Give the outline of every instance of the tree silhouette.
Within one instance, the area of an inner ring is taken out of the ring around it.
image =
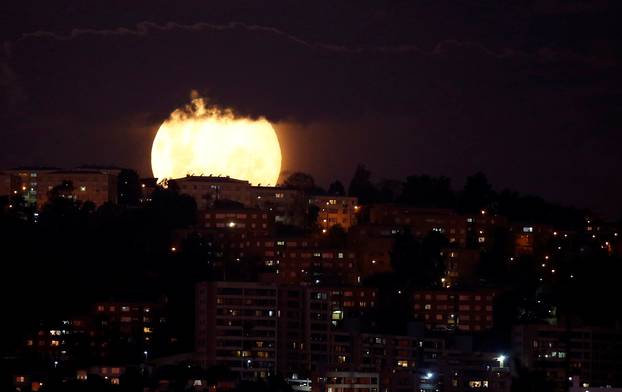
[[[344,187],[342,183],[338,180],[336,180],[329,185],[328,192],[329,195],[342,196],[344,196],[346,192]]]
[[[371,172],[363,165],[359,164],[356,169],[348,189],[348,195],[351,196],[357,197],[360,203],[364,204],[368,204],[376,201],[378,192],[371,180]]]

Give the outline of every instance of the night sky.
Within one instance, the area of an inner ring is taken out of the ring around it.
[[[615,220],[622,215],[622,152],[622,38],[622,2],[565,0],[503,1],[271,1],[177,2],[153,0],[91,2],[67,1],[4,1],[0,8],[0,166],[106,164],[136,168],[143,176],[151,176],[149,157],[152,140],[158,127],[171,111],[189,101],[190,91],[196,90],[211,102],[249,116],[265,116],[276,125],[284,155],[284,171],[310,171],[323,186],[337,178],[348,182],[357,163],[365,163],[377,178],[402,178],[413,173],[452,176],[455,188],[461,188],[465,176],[483,170],[498,190],[507,187],[566,203],[590,207]]]

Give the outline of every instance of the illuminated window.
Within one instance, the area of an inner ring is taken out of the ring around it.
[[[51,340],[50,345],[54,347],[56,347],[60,345],[60,341],[58,340]]]
[[[144,327],[143,330],[144,333],[152,333],[152,328],[150,327]]]
[[[16,382],[20,383],[24,383],[25,381],[25,377],[23,376],[17,376],[16,378]]]
[[[86,191],[86,186],[80,186],[80,190],[83,192]]]
[[[409,365],[408,361],[406,360],[398,360],[397,365],[399,367],[408,367]]]
[[[528,233],[532,233],[533,231],[533,227],[528,226],[524,226],[526,227],[523,227],[523,232]]]

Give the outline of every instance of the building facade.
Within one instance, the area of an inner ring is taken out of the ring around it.
[[[57,171],[49,171],[38,173],[34,178],[30,172],[29,177],[32,184],[37,181],[37,187],[35,191],[36,203],[39,209],[48,201],[51,193],[56,187],[63,186],[59,191],[59,196],[82,202],[90,201],[98,207],[108,202],[116,203],[118,195],[117,188],[117,175],[111,172],[95,170],[59,170]],[[30,189],[35,189],[33,185]]]
[[[195,351],[202,366],[224,365],[240,375],[241,379],[250,379],[265,378],[276,373],[278,289],[275,285],[270,284],[243,282],[203,282],[196,285],[196,306]]]
[[[427,329],[442,330],[456,330],[472,332],[479,332],[488,330],[493,327],[493,311],[495,291],[482,289],[470,291],[445,289],[439,290],[415,291],[413,295],[414,319],[423,322]]]
[[[309,204],[318,207],[317,225],[324,230],[328,230],[331,226],[339,225],[346,230],[356,224],[356,214],[358,209],[356,197],[340,196],[334,196],[314,195],[309,198]]]

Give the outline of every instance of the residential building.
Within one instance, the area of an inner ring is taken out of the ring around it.
[[[46,167],[20,167],[14,169],[6,170],[5,173],[8,173],[11,177],[11,194],[23,197],[27,204],[33,205],[37,204],[39,190],[40,188],[39,182],[42,175],[49,172],[60,170],[56,168]],[[41,188],[43,193],[47,193],[47,189]]]
[[[446,268],[446,274],[444,284],[446,288],[457,286],[472,286],[477,284],[479,277],[477,273],[477,269],[480,259],[480,249],[452,248],[447,248],[442,250],[442,254]]]
[[[326,379],[323,391],[330,392],[379,392],[379,377],[378,373],[366,372],[328,372],[326,375]]]
[[[118,195],[117,190],[117,175],[111,172],[107,171],[80,169],[68,170],[47,171],[39,173],[35,177],[31,176],[36,172],[29,173],[31,185],[37,181],[37,188],[31,187],[35,193],[37,206],[40,208],[49,200],[50,193],[56,186],[68,185],[59,190],[58,196],[84,202],[89,201],[100,207],[107,202],[116,203]]]
[[[180,193],[189,195],[195,199],[199,211],[206,209],[212,206],[216,200],[225,200],[240,203],[244,206],[253,206],[253,195],[250,183],[244,180],[234,179],[229,177],[207,176],[188,176],[186,177],[172,180],[168,182],[178,187]]]
[[[331,320],[331,312],[330,293],[327,289],[311,286],[283,286],[279,288],[278,333],[278,368],[281,373],[286,375],[299,374],[308,376],[313,373],[326,371],[329,363]]]
[[[555,231],[553,227],[549,225],[535,224],[515,224],[510,227],[510,231],[513,237],[514,243],[514,251],[516,255],[531,255],[542,251],[548,248],[547,244],[554,236]]]
[[[264,283],[238,282],[203,282],[196,285],[196,311],[195,346],[198,359],[203,367],[224,365],[240,375],[241,379],[249,379],[264,378],[274,374],[276,369],[278,291],[276,285]]]
[[[206,229],[217,229],[235,231],[251,232],[258,236],[268,236],[272,227],[272,220],[269,213],[258,209],[234,207],[232,208],[211,208],[199,211],[199,226]]]
[[[449,209],[418,208],[395,204],[376,204],[369,207],[369,222],[375,225],[392,226],[395,230],[406,227],[409,228],[412,234],[416,238],[423,238],[431,232],[437,232],[446,236],[452,246],[465,247],[467,244],[467,218]]]
[[[539,370],[544,371],[547,379],[555,383],[556,391],[566,391],[569,377],[579,376],[582,383],[589,385],[622,385],[622,329],[586,326],[538,324],[517,325],[513,329],[513,353],[521,365],[533,370]]]
[[[481,289],[468,291],[464,290],[441,289],[435,290],[415,291],[413,295],[414,319],[423,322],[427,329],[442,330],[456,330],[474,332],[479,332],[491,329],[493,325],[493,309],[495,293],[493,290]]]
[[[309,198],[309,204],[318,207],[317,225],[323,230],[327,230],[334,225],[339,225],[346,230],[356,224],[356,215],[358,210],[357,197],[326,195],[314,195]]]
[[[253,205],[252,206],[271,213],[274,218],[274,222],[301,227],[306,224],[307,205],[304,192],[296,189],[278,187],[252,186]]]

